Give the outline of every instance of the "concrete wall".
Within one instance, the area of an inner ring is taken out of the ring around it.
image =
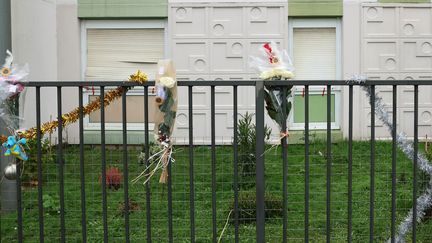
[[[348,79],[354,75],[361,73],[360,64],[360,43],[361,16],[360,18],[362,0],[344,0],[343,5],[342,33],[342,76],[344,79]],[[363,94],[357,86],[353,92],[353,105],[354,109],[353,116],[353,137],[356,139],[362,139],[361,129],[358,129],[360,125],[360,120],[364,119],[363,114],[354,111],[360,110]],[[347,87],[343,89],[342,98],[343,103],[342,107],[341,126],[344,137],[348,139],[348,116],[349,108],[348,104],[349,102],[348,89]]]
[[[12,47],[14,54],[16,63],[28,63],[30,67],[30,73],[29,80],[36,81],[80,80],[80,41],[79,20],[77,16],[76,0],[18,0],[12,2]],[[41,100],[42,108],[42,122],[48,121],[56,118],[57,111],[56,100],[57,93],[55,88],[45,88],[41,90],[42,92]],[[21,107],[22,115],[25,119],[22,125],[22,129],[35,126],[35,93],[34,88],[28,88],[23,101],[24,106]],[[63,111],[68,111],[77,105],[77,90],[63,89]],[[69,139],[76,142],[76,125],[67,128]]]
[[[167,17],[167,0],[147,0],[143,1],[129,0],[116,0],[106,1],[105,0],[103,4],[102,1],[88,0],[79,0],[79,16],[85,18],[122,18],[126,17],[131,18],[150,17],[159,18],[163,18]]]
[[[0,0],[0,59],[2,64],[6,54],[5,50],[10,49],[13,53],[15,63],[20,64],[28,63],[30,67],[30,73],[29,80],[37,81],[80,80],[80,30],[79,21],[77,17],[76,0],[13,0]],[[20,100],[21,117],[25,118],[20,128],[26,128],[34,126],[36,117],[35,110],[35,88],[28,88]],[[16,209],[16,182],[4,179],[1,184],[1,211],[10,211]],[[55,119],[57,110],[56,103],[56,89],[43,89],[41,99],[42,121],[48,121],[51,117]],[[77,90],[64,89],[63,94],[63,109],[67,111],[78,105]],[[5,157],[1,152],[0,159],[1,164],[0,169],[1,176],[3,176],[3,168],[12,161],[12,157]],[[68,128],[70,141],[76,140],[77,129],[75,124]],[[0,123],[0,134],[7,134],[4,125]]]
[[[57,73],[57,79],[61,81],[74,81],[81,80],[81,66],[80,27],[80,22],[78,18],[77,5],[77,0],[64,0],[60,1],[57,1],[57,47],[57,56],[58,60]],[[78,106],[78,89],[65,89],[63,95],[63,113],[70,111]],[[78,134],[78,122],[67,127],[68,142],[75,143],[79,143]]]
[[[1,0],[0,3],[0,54],[1,66],[3,63],[3,61],[6,56],[6,54],[5,50],[11,48],[11,37],[10,39],[11,32],[11,28],[10,24],[11,20],[10,11],[10,0]]]
[[[361,20],[361,70],[369,79],[392,80],[432,80],[432,4],[386,4],[366,3],[362,5]],[[414,107],[414,86],[398,86],[397,91],[397,128],[398,132],[402,131],[412,138],[413,135]],[[424,137],[431,134],[432,108],[432,87],[423,85],[419,90],[419,136]],[[392,100],[392,86],[377,87],[377,92],[382,98],[391,114]],[[380,122],[376,122],[376,137],[390,137],[389,129]],[[363,132],[362,137],[369,137],[370,131],[370,119],[365,119],[362,124]],[[366,98],[362,103],[363,107],[359,112],[370,118],[370,108]]]
[[[432,31],[432,17],[432,4],[380,4],[375,1],[345,0],[344,5],[343,32],[343,70],[345,78],[349,78],[354,74],[364,74],[370,79],[385,79],[389,80],[410,79],[432,79]],[[354,139],[368,139],[370,135],[370,107],[364,91],[357,88],[354,91]],[[397,97],[398,101],[397,119],[398,125],[398,132],[405,132],[409,136],[413,136],[413,87],[398,87]],[[419,133],[420,137],[430,136],[432,113],[432,105],[431,87],[422,87],[419,94]],[[392,102],[392,87],[377,87],[378,93],[391,112]],[[383,126],[377,117],[376,124],[376,137],[386,139],[390,138],[390,134],[387,128]],[[348,87],[344,91],[344,98],[343,113],[348,115]],[[344,115],[342,123],[345,137],[348,136],[348,117]]]

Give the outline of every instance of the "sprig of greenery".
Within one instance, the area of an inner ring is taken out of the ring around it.
[[[255,174],[256,158],[255,154],[256,148],[256,126],[252,121],[253,115],[247,112],[241,116],[241,118],[238,122],[238,127],[237,131],[238,139],[238,145],[239,157],[238,162],[239,170],[242,180],[239,185],[243,188],[248,188],[254,186],[254,180],[253,178]],[[265,133],[265,140],[269,140],[271,133],[271,129],[266,125],[264,129]]]
[[[292,107],[292,101],[288,100],[291,97],[293,85],[286,86],[286,92],[284,92],[283,87],[277,86],[273,86],[267,85],[264,91],[265,97],[264,97],[266,105],[266,109],[270,117],[279,125],[280,129],[282,129],[284,123],[286,123],[288,117],[291,111]],[[286,107],[283,106],[283,100],[287,100]]]

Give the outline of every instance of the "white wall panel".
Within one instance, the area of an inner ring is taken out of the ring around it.
[[[401,32],[401,36],[414,37],[432,37],[432,30],[431,26],[426,23],[431,23],[432,19],[431,10],[429,7],[405,7],[400,9],[400,21],[399,28]]]
[[[172,31],[172,36],[178,38],[201,38],[206,37],[207,33],[207,28],[205,20],[206,18],[206,13],[207,9],[203,7],[198,7],[194,8],[190,7],[179,7],[174,10],[170,14],[169,19],[174,19],[172,28],[170,28]]]
[[[172,57],[176,66],[177,74],[181,75],[184,74],[208,74],[209,70],[209,49],[207,48],[209,44],[207,40],[185,40],[181,39],[172,44]]]
[[[265,43],[273,40],[286,48],[287,40],[287,3],[282,1],[278,2],[270,1],[265,3],[249,2],[232,2],[214,1],[205,3],[201,1],[169,1],[169,37],[172,56],[177,68],[178,80],[247,80],[258,76],[255,70],[251,69],[248,64],[248,56],[257,54],[259,48]],[[233,132],[233,87],[215,87],[215,97],[217,142],[230,143]],[[193,102],[194,116],[194,134],[197,138],[203,138],[199,142],[208,143],[210,139],[210,116],[211,96],[209,87],[193,87]],[[186,87],[179,91],[179,107],[175,137],[188,137],[188,108],[187,104],[188,96]],[[238,87],[238,104],[239,114],[243,114],[248,111],[254,114],[255,100],[255,89],[248,87]],[[274,129],[276,135],[278,129]]]
[[[383,4],[369,4],[362,5],[362,46],[362,59],[361,72],[367,75],[369,79],[393,80],[432,79],[432,5],[421,5],[399,4],[395,5]],[[413,99],[414,94],[412,86],[398,86],[397,93],[397,110],[398,132],[404,131],[409,136],[413,135]],[[422,86],[419,90],[419,136],[423,137],[427,134],[431,137],[432,109],[432,89],[428,86]],[[370,134],[370,110],[368,100],[365,96],[362,101],[364,112],[369,115],[363,122],[363,138],[367,138]],[[390,112],[392,108],[392,87],[377,87],[377,92],[383,99]],[[377,137],[389,138],[390,134],[377,119]]]

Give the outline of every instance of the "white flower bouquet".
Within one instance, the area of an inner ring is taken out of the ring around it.
[[[175,122],[177,110],[177,86],[175,69],[171,60],[160,60],[158,63],[158,73],[156,74],[155,91],[156,95],[154,104],[155,108],[154,121],[155,125],[154,130],[154,138],[159,146],[160,150],[152,155],[148,160],[151,164],[132,182],[136,182],[141,178],[145,176],[147,177],[143,184],[148,182],[153,175],[159,170],[163,170],[162,171],[159,181],[161,183],[166,184],[168,180],[168,164],[174,162],[172,155],[172,141],[171,137]]]
[[[286,80],[294,78],[294,68],[290,58],[286,50],[280,51],[277,47],[276,43],[273,42],[269,43],[265,43],[260,50],[260,56],[251,56],[249,63],[251,67],[259,71],[261,80]],[[286,122],[291,112],[294,99],[294,89],[293,85],[280,86],[270,85],[265,85],[265,95],[266,109],[269,115],[278,125],[280,129],[282,138],[288,135],[287,131],[284,131],[283,126]],[[283,99],[287,100],[286,106],[283,108]],[[286,88],[286,92],[284,92],[284,87]]]
[[[4,64],[0,68],[0,122],[1,120],[9,131],[13,134],[18,130],[21,119],[19,116],[19,111],[18,107],[20,98],[22,103],[24,100],[20,95],[25,91],[25,87],[26,79],[29,73],[28,70],[29,69],[27,64],[22,66],[13,63],[13,56],[10,50],[6,51],[7,55]]]

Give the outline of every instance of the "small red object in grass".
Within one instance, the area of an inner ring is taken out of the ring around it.
[[[106,184],[110,190],[111,189],[117,190],[120,188],[122,180],[122,174],[119,168],[115,167],[111,167],[106,170]],[[101,177],[99,177],[99,181],[101,184]]]
[[[322,95],[323,97],[325,94],[326,88],[323,88]]]

